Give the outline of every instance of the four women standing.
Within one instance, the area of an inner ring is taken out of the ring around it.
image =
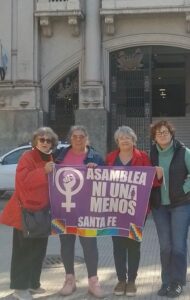
[[[176,297],[180,295],[186,282],[187,262],[187,237],[190,218],[190,150],[174,138],[174,128],[166,121],[160,121],[151,126],[151,134],[154,144],[151,150],[151,161],[154,166],[159,166],[163,169],[163,181],[161,186],[152,189],[151,200],[152,213],[157,230],[160,246],[160,251],[162,274],[162,286],[158,292],[158,296]],[[33,149],[22,156],[17,167],[15,191],[0,217],[0,223],[14,227],[13,234],[13,247],[11,267],[11,288],[15,289],[14,298],[28,300],[32,299],[32,293],[45,291],[40,287],[40,278],[43,260],[46,254],[47,238],[33,239],[24,238],[22,232],[20,202],[25,207],[35,211],[49,205],[47,173],[52,172],[53,164],[51,153],[53,148],[57,143],[57,136],[49,127],[41,127],[33,135],[32,143]],[[115,295],[135,296],[137,289],[135,284],[140,260],[140,243],[126,237],[113,237],[113,253],[118,282],[114,290]],[[100,165],[104,165],[104,161],[96,151],[89,146],[89,136],[84,126],[72,126],[69,134],[70,147],[61,150],[56,160],[57,164],[77,166],[86,164],[88,168]],[[118,149],[106,155],[106,164],[110,166],[150,166],[150,161],[146,153],[136,148],[137,137],[134,131],[128,126],[121,126],[116,131],[114,136]],[[88,274],[89,292],[100,299],[103,295],[97,276],[98,258],[98,251],[96,238],[79,237],[83,250]],[[60,235],[61,249],[61,254],[66,274],[65,282],[60,292],[64,296],[72,294],[76,288],[76,282],[74,268],[74,249],[76,236],[70,234]],[[157,167],[158,178],[162,178],[162,171]]]

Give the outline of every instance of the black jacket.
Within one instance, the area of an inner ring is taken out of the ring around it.
[[[185,147],[182,143],[175,139],[173,140],[174,154],[170,164],[169,171],[169,194],[171,205],[169,206],[174,207],[190,203],[190,192],[189,192],[185,194],[183,190],[183,185],[188,174],[188,171],[185,162]],[[151,194],[150,199],[150,203],[151,207],[158,208],[161,204],[161,194],[160,187],[156,187],[158,188],[153,188]],[[159,156],[158,149],[157,151],[156,145],[153,145],[150,154],[151,161],[154,166],[158,166]]]

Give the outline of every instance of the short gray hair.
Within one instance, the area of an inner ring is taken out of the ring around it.
[[[37,129],[33,134],[31,142],[32,146],[32,147],[36,147],[37,143],[37,141],[38,137],[46,135],[51,139],[52,143],[52,148],[55,148],[57,146],[58,142],[58,137],[56,133],[49,127],[41,127]]]
[[[133,141],[134,145],[136,145],[137,141],[137,136],[132,128],[128,126],[121,126],[115,131],[114,135],[114,139],[117,145],[118,143],[118,138],[122,135],[127,135],[131,137]]]
[[[89,138],[89,135],[87,130],[85,126],[81,125],[73,125],[75,126],[71,126],[71,127],[68,134],[68,138],[69,142],[70,142],[72,134],[74,133],[72,132],[79,130],[83,132],[85,136],[85,137]]]

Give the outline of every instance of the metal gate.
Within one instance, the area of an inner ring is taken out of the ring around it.
[[[49,117],[48,124],[51,128],[55,130],[61,140],[65,140],[65,139],[70,127],[75,124],[75,117],[74,113],[78,106],[78,98],[79,91],[78,84],[79,80],[78,75],[78,71],[77,69],[63,78],[52,87],[49,92]]]
[[[125,125],[130,126],[136,132],[138,140],[138,148],[145,150],[149,150],[150,144],[150,138],[149,129],[151,118],[151,47],[137,47],[135,48],[130,48],[116,51],[110,54],[110,113],[111,129],[109,143],[109,148],[113,149],[116,146],[113,139],[114,133],[118,126]]]

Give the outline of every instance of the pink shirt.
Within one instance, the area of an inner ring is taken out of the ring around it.
[[[84,165],[84,160],[86,156],[86,153],[78,154],[74,153],[72,149],[69,149],[66,155],[61,163],[63,166],[63,164],[66,165],[73,165],[77,166]]]

